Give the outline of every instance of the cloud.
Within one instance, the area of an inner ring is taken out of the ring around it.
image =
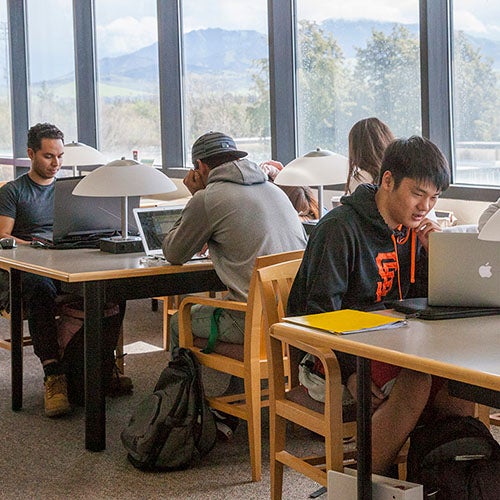
[[[456,10],[454,14],[454,30],[461,30],[469,32],[467,33],[481,34],[485,34],[488,30],[484,23],[477,18],[473,13],[465,11],[460,11]]]
[[[212,28],[216,27],[231,30],[255,30],[263,33],[267,33],[267,0],[240,1],[230,0],[221,0],[214,2],[202,2],[198,0],[184,0],[182,9],[183,19],[183,26],[184,32],[205,28]]]
[[[116,56],[132,52],[157,42],[157,21],[155,17],[147,17],[137,18],[129,16],[118,18],[105,25],[97,25],[96,32],[98,52],[100,57]]]
[[[297,9],[299,18],[313,19],[319,22],[329,18],[353,20],[364,19],[382,21],[409,23],[418,22],[419,14],[418,0],[400,0],[398,3],[393,0],[352,0],[348,2],[336,2],[333,6],[333,3],[322,0],[308,0],[300,2]]]

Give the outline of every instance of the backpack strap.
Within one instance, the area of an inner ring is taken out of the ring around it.
[[[218,322],[221,315],[223,311],[223,308],[215,308],[212,314],[211,319],[210,332],[207,343],[206,347],[200,352],[207,354],[212,353],[214,350],[218,335]]]

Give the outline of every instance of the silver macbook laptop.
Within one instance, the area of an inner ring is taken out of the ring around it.
[[[430,235],[429,248],[429,278],[428,301],[429,305],[436,306],[500,307],[500,242],[479,240],[477,233],[434,232]]]
[[[134,209],[134,215],[142,242],[146,255],[152,257],[163,258],[162,244],[166,235],[174,225],[179,218],[184,207],[180,205],[174,206],[147,207]],[[195,254],[192,259],[207,258],[206,254]]]

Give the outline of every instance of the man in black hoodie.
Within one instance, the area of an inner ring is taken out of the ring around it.
[[[386,150],[382,166],[379,185],[362,184],[351,196],[343,196],[341,205],[331,211],[320,220],[310,237],[301,266],[291,290],[288,306],[288,315],[302,315],[349,308],[366,310],[383,309],[384,303],[393,300],[427,295],[427,251],[429,234],[440,229],[438,225],[427,217],[442,191],[448,187],[450,180],[449,168],[445,158],[435,145],[424,138],[414,136],[393,141]],[[473,404],[448,396],[444,382],[425,374],[381,363],[372,362],[372,416],[373,473],[385,474],[428,404],[437,411],[437,415],[453,414],[468,415],[473,413]],[[356,362],[353,356],[338,352],[338,356],[343,382],[354,396],[356,392]]]

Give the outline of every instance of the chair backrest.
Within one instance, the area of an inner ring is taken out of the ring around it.
[[[296,250],[257,257],[255,263],[250,283],[247,305],[248,305],[245,322],[245,342],[251,342],[251,346],[245,345],[245,356],[259,357],[262,359],[267,359],[265,336],[268,330],[265,323],[266,319],[262,309],[261,290],[259,284],[258,271],[263,268],[290,261],[299,259],[299,263],[304,254],[304,250]],[[248,335],[249,331],[252,334]]]
[[[287,303],[291,287],[302,261],[300,258],[257,269],[263,310],[264,324],[265,331],[268,331],[271,325],[280,321],[285,316]]]

